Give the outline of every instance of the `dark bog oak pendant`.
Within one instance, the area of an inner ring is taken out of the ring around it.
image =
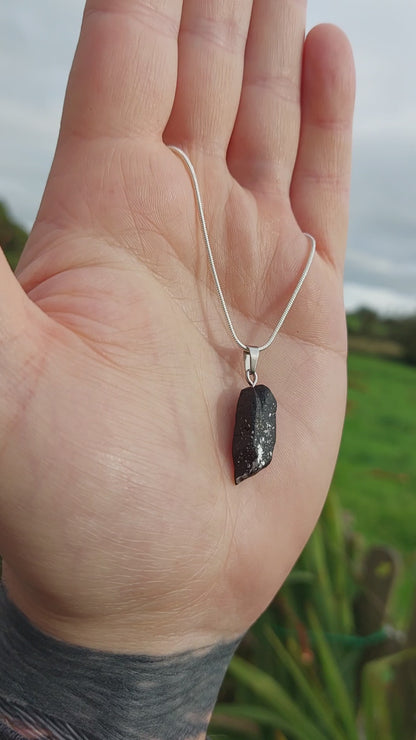
[[[276,439],[276,418],[277,402],[269,388],[263,384],[245,388],[241,391],[237,406],[232,449],[234,468],[235,483],[237,484],[257,473],[271,462]]]

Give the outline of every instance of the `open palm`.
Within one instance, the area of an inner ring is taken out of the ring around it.
[[[340,31],[327,25],[313,29],[304,44],[305,3],[282,0],[145,1],[89,0],[69,85],[57,150],[40,212],[14,278],[2,257],[0,313],[0,539],[5,583],[13,600],[40,628],[60,638],[98,648],[156,652],[204,645],[242,633],[266,606],[296,560],[319,514],[332,474],[340,438],[345,400],[345,328],[342,294],[342,269],[347,227],[354,74],[349,45]],[[181,146],[191,157],[199,178],[211,241],[223,290],[239,335],[247,344],[263,344],[281,314],[304,266],[309,247],[303,230],[316,236],[317,253],[309,276],[277,340],[260,358],[259,377],[277,397],[277,441],[273,462],[266,470],[236,488],[232,477],[231,442],[236,400],[244,382],[242,353],[234,343],[224,321],[202,241],[189,174],[167,144]]]

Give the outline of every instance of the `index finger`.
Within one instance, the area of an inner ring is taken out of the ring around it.
[[[183,0],[87,0],[78,46],[69,81],[62,122],[62,135],[73,133],[87,139],[98,137],[120,138],[146,134],[161,136],[171,111],[176,86],[177,68],[177,41]]]

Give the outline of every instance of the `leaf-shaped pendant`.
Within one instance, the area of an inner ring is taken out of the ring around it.
[[[271,462],[276,439],[276,418],[277,402],[269,388],[264,385],[257,385],[242,389],[237,406],[232,450],[236,484],[257,473]]]

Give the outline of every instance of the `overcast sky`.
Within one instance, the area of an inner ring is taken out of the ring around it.
[[[354,49],[358,81],[355,127],[351,219],[345,286],[345,298],[347,309],[366,304],[384,313],[416,311],[416,45],[414,36],[416,25],[416,4],[413,0],[320,0],[309,0],[308,27],[327,21],[337,23],[348,33]],[[5,200],[18,220],[30,227],[37,211],[55,146],[66,81],[78,35],[84,0],[6,0],[0,4],[0,199]]]

